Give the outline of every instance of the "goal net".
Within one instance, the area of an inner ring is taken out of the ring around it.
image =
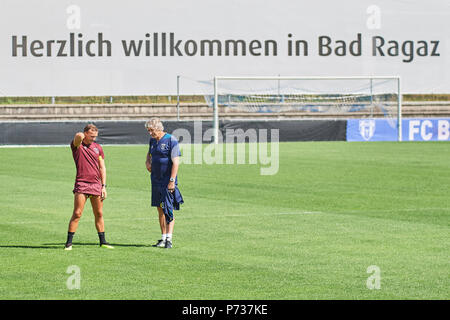
[[[308,119],[336,119],[365,118],[371,119],[382,118],[386,120],[390,126],[398,131],[398,139],[401,140],[401,104],[400,77],[215,77],[212,91],[205,95],[206,102],[214,108],[214,118],[215,126],[218,126],[219,117],[247,118]]]

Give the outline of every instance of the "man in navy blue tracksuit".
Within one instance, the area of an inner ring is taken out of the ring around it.
[[[160,120],[155,118],[146,122],[146,126],[147,130],[151,136],[149,143],[149,150],[147,154],[146,163],[147,170],[151,173],[152,199],[151,205],[157,207],[162,236],[160,240],[153,246],[157,247],[172,248],[172,237],[174,225],[173,210],[179,210],[179,206],[183,201],[181,194],[177,187],[177,176],[179,164],[179,159],[181,155],[179,145],[177,139],[173,136],[165,132],[162,124]]]

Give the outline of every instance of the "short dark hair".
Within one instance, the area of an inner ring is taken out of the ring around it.
[[[84,131],[85,132],[89,131],[90,130],[94,130],[92,131],[98,132],[98,128],[93,124],[89,124],[85,126]]]

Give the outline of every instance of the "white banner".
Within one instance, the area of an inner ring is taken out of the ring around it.
[[[158,1],[132,0],[116,2],[105,0],[42,0],[38,1],[16,0],[1,0],[0,5],[0,95],[7,96],[149,95],[156,94],[176,94],[177,75],[181,76],[181,94],[204,93],[195,80],[211,80],[215,76],[401,76],[403,93],[450,93],[450,0],[380,0],[376,1],[358,0],[335,1],[253,0],[172,0]]]

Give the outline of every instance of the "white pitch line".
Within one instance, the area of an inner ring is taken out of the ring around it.
[[[286,212],[276,213],[279,215],[289,215],[306,214],[323,214],[323,212],[317,211],[301,211],[299,212]]]

